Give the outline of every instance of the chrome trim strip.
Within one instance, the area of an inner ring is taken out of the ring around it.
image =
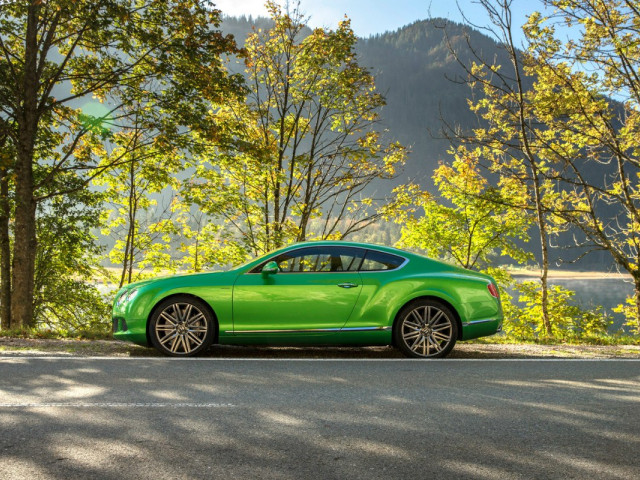
[[[482,319],[484,320],[479,320],[467,322],[462,323],[462,327],[471,325],[478,324],[486,323],[495,321],[497,319]]]
[[[349,327],[340,329],[340,331],[375,331],[382,330],[380,331],[392,330],[392,326],[380,326],[374,327],[376,326],[372,327]]]
[[[225,331],[224,334],[244,334],[267,333],[321,333],[325,332],[356,331],[382,331],[391,330],[392,326],[374,326],[372,327],[358,327],[336,328],[312,329],[292,329],[270,330],[259,330]]]

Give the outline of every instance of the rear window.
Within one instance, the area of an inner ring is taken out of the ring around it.
[[[396,255],[372,250],[367,250],[364,259],[360,268],[360,271],[376,271],[393,270],[397,268],[405,262],[404,258]]]

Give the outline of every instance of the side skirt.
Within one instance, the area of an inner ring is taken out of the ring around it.
[[[342,345],[365,346],[390,345],[392,336],[391,327],[351,327],[353,328],[333,329],[286,330],[250,331],[237,332],[225,331],[220,333],[219,344],[240,345],[269,345],[276,346],[317,345]]]

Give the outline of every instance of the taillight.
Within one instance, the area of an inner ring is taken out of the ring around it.
[[[493,283],[489,283],[491,284],[488,284],[488,289],[491,295],[496,298],[499,298],[499,293],[497,288]]]

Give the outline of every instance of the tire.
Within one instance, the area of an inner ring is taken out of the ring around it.
[[[187,357],[195,356],[205,350],[211,345],[216,327],[215,320],[208,306],[200,300],[187,296],[175,296],[162,301],[154,311],[149,324],[149,334],[152,345],[163,354],[168,356]]]
[[[419,299],[411,302],[404,306],[397,315],[394,325],[394,337],[396,346],[405,356],[413,358],[442,358],[448,355],[455,345],[458,335],[458,328],[455,316],[450,308],[437,300]]]

